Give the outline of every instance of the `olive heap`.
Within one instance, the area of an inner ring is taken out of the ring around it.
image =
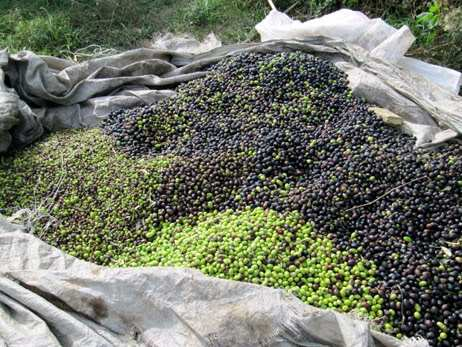
[[[448,346],[460,344],[461,303],[460,288],[462,212],[461,200],[462,178],[461,146],[457,144],[449,145],[432,152],[414,151],[414,139],[387,126],[368,110],[368,105],[353,97],[348,89],[345,75],[329,63],[303,53],[257,54],[247,53],[225,60],[213,67],[207,77],[180,86],[177,97],[148,107],[117,112],[108,119],[105,128],[129,154],[173,155],[183,158],[168,167],[163,175],[164,182],[159,188],[153,215],[154,223],[170,222],[202,212],[238,210],[248,206],[282,212],[298,211],[305,220],[311,222],[319,234],[331,236],[337,250],[357,248],[365,259],[372,261],[378,266],[376,291],[384,298],[384,329],[390,333],[423,336],[434,345]]]
[[[86,131],[92,135],[53,135],[51,148],[31,149],[3,161],[4,175],[0,172],[0,183],[13,188],[0,193],[0,207],[9,211],[45,198],[56,221],[43,218],[38,223],[37,234],[45,240],[79,257],[105,265],[167,265],[195,267],[210,275],[286,288],[308,303],[367,315],[386,331],[397,336],[421,336],[428,339],[432,346],[457,346],[462,344],[461,250],[462,214],[462,152],[460,144],[449,144],[430,151],[413,150],[413,138],[385,125],[376,115],[368,111],[368,105],[352,96],[344,74],[329,63],[300,52],[271,54],[244,53],[224,60],[211,68],[206,77],[179,86],[176,97],[161,101],[151,106],[119,111],[111,114],[103,126],[104,136],[97,130]]]
[[[55,133],[20,152],[0,157],[0,214],[10,215],[20,208],[29,208],[37,212],[30,216],[35,222],[35,234],[48,243],[61,249],[71,255],[100,264],[107,265],[130,245],[135,245],[145,240],[145,230],[140,226],[150,219],[148,195],[157,189],[160,170],[168,165],[172,158],[160,156],[152,159],[140,158],[132,159],[115,150],[112,139],[102,135],[100,129],[74,130]]]
[[[272,210],[248,207],[238,212],[230,210],[201,213],[195,221],[183,220],[176,223],[164,223],[150,243],[140,244],[134,253],[128,253],[118,259],[115,264],[121,266],[167,266],[194,267],[211,276],[249,282],[286,289],[295,294],[305,302],[324,308],[333,308],[346,312],[356,309],[358,314],[372,319],[383,316],[381,309],[383,298],[371,292],[371,287],[375,282],[374,276],[376,269],[374,263],[358,258],[356,250],[341,251],[335,249],[330,238],[316,235],[310,224],[305,223],[296,211],[283,216]]]

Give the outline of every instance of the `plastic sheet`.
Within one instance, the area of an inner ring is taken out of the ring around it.
[[[370,53],[371,57],[379,58],[389,63],[395,63],[406,71],[415,73],[441,86],[454,94],[458,94],[462,83],[462,74],[457,71],[403,56],[413,44],[415,38],[407,26],[404,26],[398,30],[389,25],[379,18],[369,19],[363,12],[342,9],[327,15],[307,21],[303,23],[297,20],[293,20],[287,15],[276,10],[272,10],[265,19],[256,26],[262,41],[267,41],[279,39],[293,39],[304,40],[312,37],[323,36],[341,40],[361,47]]]
[[[153,49],[139,49],[76,64],[62,59],[47,57],[40,57],[29,51],[10,56],[5,52],[0,52],[1,71],[0,82],[0,152],[6,151],[12,143],[19,146],[29,144],[41,136],[45,130],[52,131],[67,128],[94,127],[113,110],[149,104],[165,97],[175,95],[174,88],[180,83],[204,76],[206,67],[230,55],[246,51],[275,52],[294,50],[301,50],[330,60],[347,73],[354,94],[364,98],[371,103],[394,112],[411,125],[405,128],[417,138],[416,146],[424,146],[440,142],[442,131],[446,140],[453,138],[462,132],[462,99],[451,91],[421,75],[435,71],[423,62],[414,63],[408,57],[404,61],[410,68],[406,69],[392,62],[410,45],[412,38],[407,29],[396,31],[381,20],[370,20],[362,14],[350,11],[340,12],[330,17],[329,23],[344,13],[358,17],[358,26],[364,26],[364,33],[353,32],[344,39],[353,39],[360,43],[372,42],[379,44],[370,52],[358,45],[341,40],[315,36],[299,40],[276,40],[259,43],[234,45],[222,47],[200,54],[193,54]],[[310,30],[315,34],[317,25],[330,34],[335,30],[335,26],[321,25],[323,16]],[[439,82],[450,80],[442,78],[448,70],[439,66],[438,75]],[[269,23],[267,18],[256,27],[262,30]],[[301,34],[305,31],[305,24],[295,23]],[[4,83],[5,75],[12,88],[7,88]],[[276,14],[279,19],[288,17]],[[280,30],[274,25],[272,31]],[[291,32],[284,32],[286,36]]]
[[[181,53],[188,53],[197,54],[204,53],[211,50],[222,46],[221,42],[214,33],[210,33],[201,41],[197,40],[192,36],[187,34],[181,35],[175,35],[171,33],[167,33],[154,36],[153,40],[148,46],[148,48],[156,49],[169,50]]]
[[[210,278],[195,270],[156,267],[117,269],[101,267],[75,259],[48,245],[31,235],[22,232],[22,228],[0,219],[0,345],[12,347],[101,346],[181,346],[234,347],[238,346],[383,347],[425,347],[429,345],[423,340],[410,340],[402,341],[373,330],[367,322],[328,310],[322,310],[306,305],[292,295],[283,291],[246,283]]]

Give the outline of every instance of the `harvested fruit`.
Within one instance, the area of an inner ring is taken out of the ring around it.
[[[212,67],[207,77],[179,86],[176,97],[149,106],[114,112],[103,125],[104,136],[97,131],[54,136],[36,147],[3,159],[0,181],[7,189],[0,194],[0,206],[11,212],[17,207],[28,207],[35,201],[52,201],[53,208],[47,210],[57,220],[41,219],[37,225],[37,234],[43,239],[80,257],[103,264],[193,266],[213,276],[242,280],[290,289],[305,302],[346,311],[355,310],[375,320],[386,332],[399,336],[424,336],[434,346],[456,346],[461,344],[460,327],[462,304],[461,290],[462,176],[462,146],[456,142],[431,150],[415,150],[413,138],[385,125],[362,101],[353,97],[347,85],[346,76],[331,64],[303,53],[258,54],[246,53],[225,60]],[[35,198],[30,198],[38,181]]]
[[[344,251],[336,250],[330,238],[317,235],[310,224],[305,222],[296,211],[283,216],[272,210],[247,208],[239,212],[232,211],[200,213],[194,221],[183,220],[175,223],[165,223],[152,237],[154,241],[138,246],[133,253],[128,253],[117,260],[115,264],[121,266],[167,266],[194,267],[211,276],[249,282],[286,289],[308,303],[324,308],[333,308],[347,312],[355,309],[360,313],[373,319],[384,315],[380,310],[382,299],[369,294],[374,283],[375,265],[360,258],[355,249]],[[365,310],[367,306],[373,307],[373,310]],[[354,266],[349,265],[354,260]]]
[[[35,212],[30,217],[34,223],[36,235],[48,243],[61,249],[74,256],[100,264],[107,265],[128,245],[136,244],[146,240],[144,236],[149,225],[149,200],[158,185],[158,171],[169,163],[170,158],[163,157],[129,159],[122,153],[115,151],[112,139],[102,135],[99,129],[90,130],[73,130],[54,134],[47,138],[16,154],[0,157],[0,213],[9,215],[21,208],[29,208]]]

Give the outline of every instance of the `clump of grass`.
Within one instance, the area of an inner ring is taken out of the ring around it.
[[[436,12],[424,12],[420,18],[423,23],[423,28],[417,32],[418,44],[413,51],[414,54],[436,64],[443,65],[462,71],[462,7],[454,8],[446,8],[442,7]]]
[[[40,54],[48,54],[64,57],[72,56],[71,51],[95,45],[104,48],[126,49],[139,46],[142,40],[150,38],[154,32],[173,29],[178,10],[190,3],[186,0],[85,0],[79,1],[57,0],[41,0],[20,2],[13,0],[5,0],[0,3],[0,46],[14,52],[24,49],[28,49]]]
[[[16,9],[6,13],[0,17],[0,47],[6,47],[13,51],[19,51],[25,49],[31,50],[43,54],[51,54],[64,55],[79,47],[79,30],[75,30],[72,26],[70,18],[62,13],[58,13],[50,14],[43,9],[39,15],[28,18],[20,10]]]
[[[221,39],[226,43],[239,42],[247,39],[255,34],[254,27],[257,23],[263,19],[268,10],[268,7],[265,1],[252,1],[244,0],[238,1],[216,0],[195,0],[181,10],[177,18],[172,22],[171,27],[172,31],[188,31],[188,27],[197,35],[202,36],[211,31],[218,33]]]
[[[190,33],[201,38],[213,30],[226,43],[233,43],[247,39],[252,33],[254,25],[263,18],[268,8],[265,1],[257,1],[241,0],[237,1],[215,0],[129,0],[122,2],[118,0],[88,0],[84,1],[44,0],[18,3],[12,0],[6,0],[0,4],[0,42],[0,47],[7,47],[13,52],[26,49],[32,50],[37,53],[68,57],[71,51],[95,45],[104,48],[126,49],[140,46],[142,42],[152,37],[153,33],[159,32]]]
[[[30,1],[2,0],[0,6],[0,48],[8,48],[12,51],[27,49],[43,54],[68,57],[74,56],[69,52],[91,46],[96,46],[102,49],[114,48],[123,50],[140,46],[156,32],[190,33],[201,38],[213,30],[225,44],[259,38],[254,31],[255,25],[270,11],[266,0],[128,0],[83,0],[79,1],[57,0],[40,0]],[[428,1],[398,0],[375,1],[341,0],[316,0],[310,1],[274,0],[275,5],[282,11],[291,8],[290,15],[301,20],[306,20],[344,7],[362,11],[371,16],[383,18],[396,26],[409,25],[418,38],[411,54],[435,63],[462,70],[462,30],[458,24],[462,23],[461,16],[456,14],[462,11],[462,7],[455,2],[451,5],[439,0]]]

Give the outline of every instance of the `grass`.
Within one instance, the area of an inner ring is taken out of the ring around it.
[[[203,37],[211,31],[215,32],[224,43],[234,43],[257,37],[253,28],[255,24],[262,20],[269,9],[266,0],[65,0],[36,0],[32,1],[2,0],[0,4],[0,47],[8,47],[12,52],[28,49],[38,53],[75,58],[73,52],[89,47],[101,49],[127,49],[142,46],[154,33],[170,31],[176,33],[189,32],[199,37]],[[290,15],[301,20],[306,20],[343,7],[361,10],[372,16],[382,17],[397,27],[405,24],[409,25],[417,37],[417,41],[411,53],[432,62],[462,70],[462,4],[456,1],[452,2],[417,0],[384,0],[380,1],[364,0],[273,0],[277,7],[282,10],[290,8]]]
[[[171,30],[183,32],[191,28],[194,34],[201,36],[206,33],[213,31],[219,34],[220,38],[226,43],[230,43],[243,41],[254,35],[254,26],[265,17],[268,10],[267,5],[262,1],[254,1],[244,0],[238,1],[216,0],[196,0],[181,11],[179,16],[172,23]]]
[[[11,0],[3,0],[0,4],[0,41],[0,47],[7,47],[13,52],[28,49],[41,54],[50,54],[67,57],[72,56],[73,51],[90,46],[98,46],[105,48],[126,49],[140,46],[152,37],[153,33],[170,31],[176,33],[192,32],[196,36],[202,37],[214,30],[225,43],[235,42],[245,40],[252,31],[254,25],[264,17],[266,7],[264,2],[213,0],[199,0],[193,1],[181,0],[41,0],[20,2]]]
[[[70,19],[62,13],[49,13],[42,7],[35,16],[27,16],[19,9],[16,7],[0,18],[0,46],[8,48],[13,51],[18,51],[26,48],[27,49],[45,54],[58,54],[60,55],[78,48],[79,44],[79,31],[73,29]]]

